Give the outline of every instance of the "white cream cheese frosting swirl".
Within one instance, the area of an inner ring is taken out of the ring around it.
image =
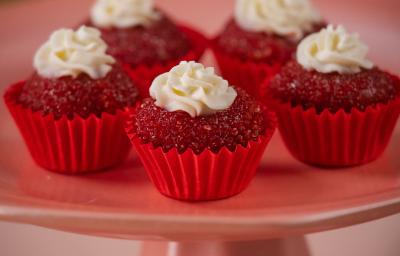
[[[214,73],[214,68],[210,67],[206,68],[201,64],[193,61],[188,62],[183,61],[168,72],[160,75],[153,82],[150,88],[150,96],[154,99],[156,105],[171,112],[179,110],[186,112],[192,117],[207,115],[229,108],[237,97],[237,93],[233,87],[229,86],[228,82]]]
[[[332,24],[319,32],[310,35],[301,41],[297,49],[297,61],[306,69],[313,69],[323,73],[337,72],[342,73],[356,73],[361,71],[361,68],[370,69],[373,67],[373,63],[366,58],[368,52],[368,48],[359,38],[358,34],[351,34],[347,33],[344,27],[339,25],[335,28]]]
[[[281,36],[287,36],[299,41],[304,35],[304,33],[310,31],[315,23],[321,20],[321,17],[308,0],[236,0],[235,11],[235,19],[239,26],[248,31],[274,33]]]
[[[123,29],[140,25],[146,26],[150,24],[155,20],[158,20],[161,16],[154,8],[152,0],[97,0],[93,6],[91,10],[91,20],[94,25],[103,28],[107,28],[114,27]]]
[[[81,73],[85,73],[95,80],[104,77],[111,69],[116,60],[111,56],[106,54],[107,46],[105,42],[101,39],[99,30],[85,26],[81,26],[78,30],[66,29],[59,29],[52,33],[48,41],[39,48],[34,57],[34,66],[39,75],[48,78],[56,78],[64,76],[71,76],[75,78]]]

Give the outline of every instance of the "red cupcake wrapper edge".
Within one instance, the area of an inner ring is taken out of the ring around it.
[[[168,61],[165,63],[160,63],[149,66],[150,65],[140,65],[135,67],[125,64],[123,66],[125,70],[135,83],[135,85],[139,90],[140,95],[142,99],[149,97],[149,88],[152,82],[157,76],[170,70],[175,66],[181,61],[185,60],[190,61],[199,61],[208,45],[208,39],[200,33],[186,26],[180,25],[179,27],[188,37],[193,47],[189,52],[180,58]]]
[[[38,165],[52,171],[67,174],[78,174],[106,169],[115,165],[126,159],[131,148],[130,142],[124,131],[124,127],[128,114],[128,110],[118,111],[115,115],[103,113],[101,118],[91,115],[85,119],[77,115],[70,119],[65,116],[60,119],[55,120],[53,115],[48,115],[44,116],[39,112],[35,112],[30,109],[24,107],[16,102],[16,98],[22,87],[25,82],[20,82],[11,86],[5,93],[4,98],[6,104],[23,137],[25,142],[32,157]]]
[[[353,108],[350,114],[342,110],[332,114],[328,109],[318,114],[314,108],[305,110],[300,106],[293,107],[288,103],[274,103],[274,108],[277,114],[279,131],[286,146],[293,156],[299,160],[309,164],[327,167],[344,167],[364,164],[372,161],[376,159],[381,155],[388,144],[398,118],[400,111],[400,97],[387,104],[379,104],[373,107],[368,107],[364,112]]]
[[[241,192],[249,185],[255,174],[266,147],[275,131],[275,126],[268,129],[265,135],[261,136],[255,141],[250,141],[247,146],[237,145],[236,149],[233,153],[226,148],[222,148],[217,154],[208,149],[197,155],[190,148],[183,153],[179,153],[176,148],[174,148],[165,153],[160,146],[156,148],[150,143],[143,144],[133,131],[133,118],[127,122],[126,131],[151,180],[161,194],[175,199],[187,201],[202,201],[222,199],[235,195]],[[275,120],[275,115],[271,114]]]
[[[181,154],[175,149],[170,150],[165,154],[161,148],[155,148],[150,144],[142,144],[139,139],[135,137],[131,137],[132,142],[152,182],[162,194],[172,198],[188,201],[200,201],[222,199],[235,195],[243,191],[247,187],[254,176],[264,151],[269,139],[265,138],[256,142],[250,142],[247,148],[239,146],[234,153],[224,148],[217,154],[207,150],[203,151],[200,155],[196,155],[192,150],[188,150]]]

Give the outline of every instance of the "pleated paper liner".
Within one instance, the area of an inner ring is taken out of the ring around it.
[[[35,112],[20,105],[16,101],[24,82],[20,82],[10,87],[4,96],[6,104],[22,135],[32,157],[38,165],[55,172],[67,174],[80,174],[105,169],[118,164],[125,160],[131,148],[130,142],[124,131],[125,122],[128,115],[128,111],[119,111],[114,115],[106,113],[102,114],[101,118],[92,115],[85,119],[75,115],[71,120],[66,117],[55,120],[53,115],[48,115],[44,116],[39,112]]]
[[[284,63],[278,63],[270,64],[253,62],[249,60],[244,60],[227,54],[213,42],[212,45],[212,50],[219,67],[222,76],[232,85],[238,86],[244,89],[250,94],[260,100],[265,94],[270,80],[280,71],[281,67]]]
[[[179,64],[182,60],[191,61],[199,61],[208,45],[208,40],[200,33],[188,27],[184,26],[179,26],[180,30],[185,33],[192,45],[192,49],[186,54],[177,59],[171,60],[163,63],[159,63],[152,65],[140,65],[135,67],[125,64],[124,66],[125,70],[130,76],[135,83],[136,86],[138,87],[141,98],[145,98],[149,97],[149,88],[151,84],[156,77],[161,74],[169,71],[175,66]]]
[[[275,125],[267,130],[265,135],[261,136],[255,141],[250,141],[246,147],[238,145],[233,153],[226,148],[222,148],[218,153],[214,153],[206,148],[201,154],[195,154],[191,149],[187,149],[184,153],[180,153],[174,148],[165,153],[160,147],[154,148],[151,143],[144,144],[133,132],[133,124],[134,120],[129,120],[127,126],[127,133],[151,180],[158,190],[165,196],[180,200],[189,201],[202,201],[222,199],[235,195],[241,192],[248,186],[255,175],[265,149],[273,134],[275,129]],[[276,123],[274,114],[270,114],[274,124]]]
[[[343,109],[333,114],[329,110],[325,110],[321,113],[316,113],[315,107],[304,111],[301,106],[293,107],[288,103],[274,103],[279,125],[278,125],[281,136],[287,147],[294,157],[303,162],[313,165],[325,167],[345,167],[359,165],[368,163],[378,158],[387,146],[390,139],[400,112],[400,100],[397,99],[387,104],[379,104],[373,107],[369,107],[364,111],[360,111],[356,109],[352,109],[351,113],[346,113]]]

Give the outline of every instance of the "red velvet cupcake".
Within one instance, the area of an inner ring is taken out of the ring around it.
[[[281,66],[290,59],[296,48],[297,43],[306,35],[312,32],[317,31],[324,26],[321,21],[320,17],[307,0],[285,1],[271,0],[267,1],[263,0],[236,0],[235,12],[234,18],[230,20],[223,31],[214,39],[212,48],[222,74],[233,85],[242,87],[255,97],[260,97],[264,95],[266,88],[259,88],[263,85],[268,85],[262,81],[269,80],[280,70]]]
[[[145,99],[140,106],[133,110],[133,114],[128,122],[127,132],[152,181],[162,194],[176,199],[194,201],[219,199],[229,197],[239,193],[246,188],[254,176],[264,151],[275,129],[275,116],[265,109],[242,89],[229,86],[228,82],[215,74],[213,68],[205,68],[201,64],[193,62],[182,62],[169,72],[161,75],[155,79],[150,88],[150,94],[152,98]]]
[[[124,160],[130,151],[130,143],[124,131],[124,124],[128,113],[126,109],[136,103],[138,96],[138,90],[120,65],[115,62],[114,58],[106,54],[107,46],[100,36],[100,32],[96,29],[83,26],[76,31],[69,29],[61,29],[54,32],[48,41],[37,51],[34,60],[34,64],[36,71],[27,81],[18,83],[10,87],[5,94],[5,101],[14,119],[22,134],[30,152],[35,161],[44,168],[57,172],[71,174],[95,171],[114,166]]]
[[[268,91],[268,97],[277,114],[280,132],[285,143],[290,152],[298,159],[306,163],[320,166],[333,167],[343,167],[363,164],[373,161],[381,155],[388,143],[399,115],[399,108],[400,80],[396,77],[373,66],[371,62],[366,59],[368,48],[359,40],[358,35],[349,35],[341,25],[336,28],[330,25],[326,28],[305,38],[299,45],[297,52],[297,60],[290,61],[271,82]]]
[[[207,41],[199,32],[184,26],[180,27],[176,25],[163,13],[153,7],[153,1],[149,0],[97,0],[91,11],[91,20],[89,24],[98,28],[101,30],[103,38],[109,46],[108,52],[118,60],[123,63],[128,72],[139,88],[142,97],[149,97],[148,92],[149,86],[155,77],[160,74],[166,72],[176,65],[182,60],[199,60],[203,53],[206,47]]]

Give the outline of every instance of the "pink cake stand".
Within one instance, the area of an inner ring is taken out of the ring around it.
[[[127,162],[115,169],[105,172],[82,176],[65,176],[46,171],[36,166],[31,159],[3,104],[0,113],[0,216],[1,220],[24,223],[77,233],[118,238],[151,241],[161,240],[167,242],[163,243],[144,242],[142,255],[247,255],[249,251],[263,255],[267,252],[277,256],[302,255],[309,255],[302,234],[339,228],[376,219],[400,212],[400,161],[398,157],[400,136],[398,129],[387,151],[377,162],[360,167],[337,170],[333,169],[326,170],[318,169],[299,163],[291,157],[284,147],[278,134],[275,135],[265,154],[257,175],[248,189],[238,196],[226,200],[198,203],[189,203],[172,200],[159,194],[149,181],[136,155],[132,154]]]
[[[303,234],[340,228],[400,213],[400,129],[396,130],[390,145],[384,155],[374,163],[356,168],[323,170],[304,165],[294,160],[282,145],[279,134],[275,135],[264,156],[257,175],[248,189],[238,196],[225,200],[200,203],[185,203],[166,198],[158,193],[149,181],[135,154],[131,155],[128,161],[114,170],[85,176],[72,177],[55,174],[37,167],[31,159],[2,101],[0,107],[0,220],[24,223],[76,233],[143,241],[142,255],[194,256],[201,255],[231,256],[246,255],[302,256],[309,255]],[[0,66],[2,73],[0,80],[0,91],[4,91],[6,85],[25,78],[31,68],[31,59],[35,49],[45,40],[53,29],[77,24],[79,20],[84,20],[92,0],[75,0],[65,1],[44,0],[22,3],[0,8]],[[399,26],[397,12],[400,3],[396,0],[384,0],[377,7],[372,0],[361,3],[339,0],[337,1],[315,1],[325,18],[333,22],[346,24],[351,30],[360,32],[365,40],[371,47],[371,56],[378,64],[395,72],[400,69],[398,58],[393,52],[400,40],[400,33],[394,33]],[[193,23],[208,33],[215,33],[231,13],[233,1],[192,1],[164,0],[158,1],[162,8],[181,20]],[[373,23],[368,22],[370,17],[375,18]]]

